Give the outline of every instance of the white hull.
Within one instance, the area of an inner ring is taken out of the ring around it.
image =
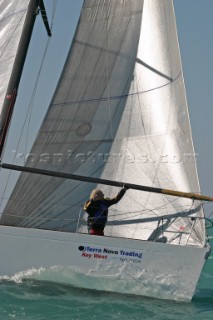
[[[48,280],[67,283],[80,287],[141,295],[165,299],[170,299],[186,301],[191,300],[204,263],[208,248],[201,248],[177,246],[161,243],[105,237],[92,236],[85,234],[77,234],[33,229],[0,226],[0,254],[1,258],[0,271],[0,276],[13,276],[20,272],[27,271],[26,274],[32,269],[37,271],[30,273],[30,277],[34,277],[34,272],[37,279]]]

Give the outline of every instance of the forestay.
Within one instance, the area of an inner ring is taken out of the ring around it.
[[[34,144],[26,165],[27,166],[107,179],[189,192],[200,192],[198,180],[186,100],[172,1],[162,0],[133,0],[129,1],[113,0],[85,0],[75,35],[56,91]],[[164,195],[128,190],[125,196],[118,205],[113,207],[109,215],[109,220],[105,235],[138,239],[164,241],[174,244],[203,246],[205,240],[204,221],[198,217],[203,218],[203,212],[199,202]],[[87,232],[81,209],[95,185],[72,181],[23,173],[15,188],[0,222],[6,225],[13,225],[76,232]],[[97,186],[104,190],[106,196],[112,196],[119,192],[117,188]]]

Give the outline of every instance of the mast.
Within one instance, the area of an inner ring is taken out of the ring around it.
[[[44,7],[43,1],[37,0],[30,0],[26,17],[22,33],[17,52],[12,71],[5,98],[2,109],[0,120],[0,159],[2,154],[2,153],[10,122],[12,115],[17,95],[18,88],[20,81],[28,49],[33,29],[36,17],[38,13],[38,9],[39,5],[44,15],[45,8]]]
[[[17,170],[29,172],[21,174],[5,206],[0,220],[3,225],[37,227],[52,230],[62,230],[59,222],[53,220],[62,214],[65,219],[72,217],[73,222],[63,227],[63,231],[75,232],[79,227],[84,233],[84,226],[77,225],[81,208],[94,184],[104,184],[104,193],[112,195],[111,186],[122,187],[123,183],[130,189],[129,194],[119,205],[119,211],[123,213],[122,220],[126,221],[110,231],[110,235],[145,240],[159,227],[156,219],[149,226],[137,223],[138,219],[143,219],[145,215],[156,217],[175,216],[184,212],[196,213],[196,225],[190,219],[182,217],[171,221],[167,237],[169,242],[177,244],[202,246],[205,242],[204,214],[202,206],[193,200],[213,200],[192,192],[200,193],[195,160],[188,159],[188,155],[194,155],[187,104],[172,1],[151,0],[147,1],[85,1],[83,4],[74,37],[69,39],[70,45],[62,72],[44,119],[37,134],[24,168],[17,167]],[[191,230],[190,239],[183,237],[177,240],[176,233],[183,224]],[[118,214],[112,215],[112,221],[118,222]],[[147,191],[142,194],[133,190]],[[64,11],[71,10],[68,4]]]
[[[87,182],[98,184],[108,185],[117,187],[121,187],[125,185],[126,188],[131,189],[143,191],[163,194],[173,196],[187,198],[195,200],[208,201],[213,201],[213,197],[211,197],[190,192],[185,192],[166,189],[161,188],[151,187],[140,185],[115,181],[104,179],[99,178],[82,176],[78,175],[52,171],[33,168],[3,163],[0,165],[3,169],[7,169],[17,171],[26,172],[34,174],[38,174],[55,177],[69,179],[78,181]]]

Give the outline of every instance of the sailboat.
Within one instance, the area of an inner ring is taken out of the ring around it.
[[[17,139],[15,114],[19,114],[17,99],[18,88],[25,92],[27,73],[24,68],[34,36],[36,26],[45,26],[51,42],[54,38],[54,31],[49,24],[44,1],[32,0],[3,0],[0,4],[0,32],[1,36],[0,53],[0,74],[1,80],[0,99],[1,111],[0,128],[1,172],[4,176],[1,199],[2,214],[0,220],[0,254],[2,258],[0,266],[0,275],[12,276],[18,273],[33,270],[31,274],[44,274],[43,279],[68,283],[79,287],[190,302],[194,294],[201,272],[210,252],[205,226],[203,202],[213,201],[212,197],[201,195],[200,191],[185,90],[176,26],[173,2],[166,0],[83,0],[82,5],[73,39],[70,35],[70,27],[66,31],[66,37],[70,39],[68,52],[51,101],[45,106],[41,97],[40,102],[47,111],[27,155],[20,156],[19,149],[15,150],[10,162],[6,161],[10,142]],[[93,188],[100,188],[108,197],[112,197],[125,185],[129,188],[121,201],[110,209],[104,237],[87,234],[87,215],[82,208]],[[45,60],[40,64],[46,79],[52,79],[53,73],[45,74]],[[5,200],[5,188],[11,189],[10,196]],[[72,1],[64,10],[69,13]],[[36,93],[39,97],[43,94],[37,89]],[[50,81],[46,81],[44,93]],[[37,61],[35,56],[31,66]]]

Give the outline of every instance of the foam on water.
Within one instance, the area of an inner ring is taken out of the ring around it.
[[[125,270],[125,266],[120,268],[119,272],[104,277],[96,270],[90,270],[85,274],[73,267],[68,267],[54,266],[47,269],[43,268],[26,270],[18,273],[12,276],[4,276],[0,277],[0,281],[3,280],[13,281],[16,283],[22,283],[23,280],[28,279],[58,283],[71,285],[75,287],[89,289],[122,293],[133,294],[164,299],[169,299],[181,301],[189,301],[191,297],[188,297],[187,292],[180,292],[175,279],[169,275],[151,275],[149,280],[146,273],[146,279],[144,275],[145,270],[143,270],[134,276],[134,278],[130,278],[128,274],[128,270]],[[153,277],[155,277],[155,281],[153,281]]]

